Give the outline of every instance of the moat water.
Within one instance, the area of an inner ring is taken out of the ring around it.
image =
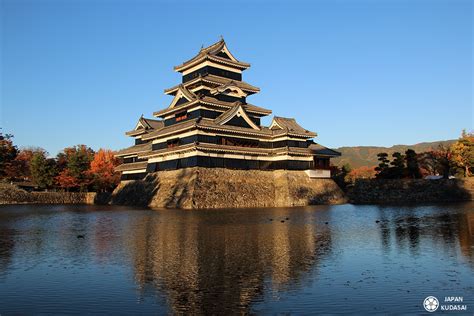
[[[295,314],[338,313],[424,313],[423,300],[428,296],[436,296],[442,305],[446,297],[462,297],[468,314],[474,313],[474,203],[467,203],[420,206],[361,206],[347,205],[268,209],[186,211],[74,205],[44,206],[21,205],[0,207],[0,314],[60,313],[167,314],[173,313],[216,314],[253,313],[260,314],[290,313]]]

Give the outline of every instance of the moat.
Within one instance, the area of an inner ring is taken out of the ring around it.
[[[436,296],[442,304],[446,297],[462,297],[469,314],[474,308],[474,202],[418,206],[379,206],[351,205],[315,206],[300,208],[276,208],[185,211],[181,210],[156,210],[110,206],[56,205],[28,205],[0,206],[0,314],[51,313],[71,314],[78,313],[150,314],[188,313],[207,314],[253,313],[264,314],[287,313],[299,314],[320,313],[424,313],[423,300],[428,296]]]

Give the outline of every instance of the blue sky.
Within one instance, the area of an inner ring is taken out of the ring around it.
[[[251,63],[252,67],[244,73],[244,80],[261,88],[261,93],[249,98],[249,103],[272,109],[275,115],[293,117],[304,127],[318,133],[317,141],[329,147],[352,145],[378,145],[387,146],[457,138],[463,128],[473,130],[472,2],[455,0],[345,1],[145,1],[77,0],[46,1],[1,0],[1,101],[0,124],[3,132],[14,134],[18,146],[41,146],[54,155],[64,147],[84,143],[95,149],[102,147],[116,149],[129,146],[133,141],[123,133],[133,128],[139,115],[151,116],[151,112],[167,107],[172,97],[164,95],[163,90],[180,82],[180,77],[172,68],[196,54],[202,45],[210,45],[223,35],[232,53],[240,60]]]

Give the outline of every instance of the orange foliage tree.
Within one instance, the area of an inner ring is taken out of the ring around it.
[[[355,182],[355,180],[360,179],[368,179],[375,178],[377,172],[374,167],[371,167],[364,166],[357,168],[350,171],[346,177],[347,181],[350,182]]]
[[[474,133],[469,133],[463,130],[461,137],[451,146],[452,158],[454,165],[461,169],[465,177],[469,177],[473,175],[474,169]]]
[[[18,179],[25,180],[31,180],[31,169],[30,165],[34,155],[38,153],[46,155],[46,150],[42,148],[38,147],[30,147],[21,149],[15,159],[14,164],[13,172],[15,173],[10,176]]]
[[[55,179],[59,187],[68,191],[73,188],[79,187],[81,185],[80,184],[79,180],[70,173],[69,169],[65,168],[67,169],[63,169]]]
[[[107,191],[112,190],[119,183],[120,179],[120,174],[113,169],[119,164],[119,160],[115,157],[113,151],[105,149],[100,149],[95,155],[93,159],[90,164],[90,169],[87,171],[91,179],[91,183],[94,189],[98,191]]]
[[[81,190],[81,191],[87,189],[91,181],[88,171],[90,168],[90,163],[94,157],[94,151],[85,145],[76,145],[76,146],[65,148],[57,157],[57,163],[60,174],[56,179],[57,184],[61,187],[67,189],[75,188]]]

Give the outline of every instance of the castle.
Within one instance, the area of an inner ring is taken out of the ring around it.
[[[192,167],[273,170],[277,169],[296,170],[307,170],[311,178],[330,178],[330,158],[341,154],[316,143],[311,139],[317,136],[314,132],[309,131],[299,125],[294,118],[287,118],[274,116],[269,126],[261,126],[261,118],[272,114],[271,110],[253,105],[247,102],[248,97],[260,91],[260,89],[243,81],[242,76],[243,71],[249,68],[250,64],[237,60],[229,50],[224,40],[222,39],[216,43],[200,50],[195,57],[173,68],[182,74],[182,83],[165,90],[165,94],[173,96],[171,103],[167,108],[153,113],[154,119],[140,117],[133,130],[125,133],[136,140],[134,145],[118,152],[115,156],[123,158],[123,162],[116,170],[122,172],[122,180],[132,180],[143,179],[148,173]]]

